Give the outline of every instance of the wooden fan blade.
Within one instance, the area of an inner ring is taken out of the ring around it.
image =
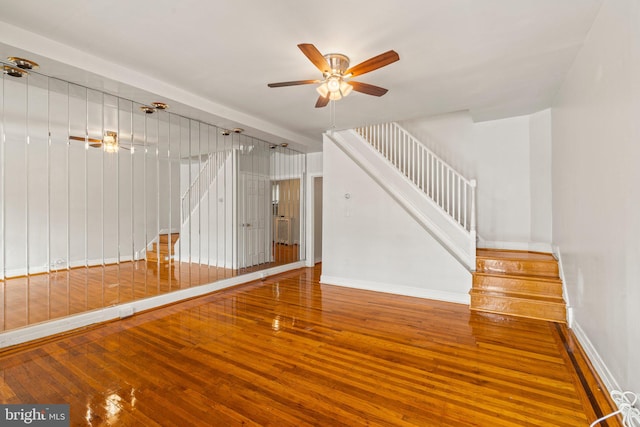
[[[299,81],[293,81],[283,82],[273,83],[269,83],[268,86],[273,88],[278,87],[282,87],[300,85],[319,83],[321,82],[318,80],[301,80]]]
[[[92,144],[102,144],[102,140],[98,139],[81,137],[79,136],[69,136],[69,139],[72,140],[84,142],[88,142]]]
[[[303,53],[321,72],[325,73],[330,72],[330,65],[319,50],[312,44],[299,44],[298,46]]]
[[[388,92],[388,90],[384,88],[377,86],[359,82],[349,81],[349,83],[353,88],[353,90],[359,92],[379,97],[382,96]]]
[[[344,74],[346,76],[350,76],[351,77],[364,74],[385,66],[397,61],[400,59],[398,53],[392,50],[386,52],[371,58],[355,66],[348,69]]]
[[[320,108],[324,107],[329,104],[330,98],[328,94],[326,97],[324,97],[320,96],[317,101],[315,105],[315,108]]]

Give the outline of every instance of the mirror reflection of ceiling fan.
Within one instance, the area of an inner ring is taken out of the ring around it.
[[[312,44],[299,44],[298,46],[305,56],[322,72],[323,78],[319,80],[304,80],[273,83],[268,84],[269,87],[280,87],[311,84],[320,84],[316,89],[320,95],[314,107],[319,108],[324,107],[332,100],[338,100],[346,96],[353,90],[362,93],[379,97],[387,93],[387,89],[369,84],[350,80],[354,77],[376,70],[399,60],[399,56],[395,51],[391,50],[371,58],[349,69],[349,59],[346,55],[335,53],[324,55]]]
[[[105,152],[111,153],[116,152],[121,148],[127,150],[131,150],[131,148],[122,146],[118,140],[117,132],[111,131],[105,131],[104,137],[102,140],[93,138],[69,135],[69,140],[85,142],[88,147],[97,148],[103,148]]]
[[[105,152],[112,153],[117,152],[120,148],[134,152],[134,146],[139,144],[134,144],[129,147],[123,146],[119,141],[117,132],[116,131],[104,131],[104,136],[102,140],[100,139],[69,135],[69,141],[80,141],[85,143],[87,147],[98,148],[103,148]],[[141,111],[148,115],[153,114],[158,110],[163,111],[168,109],[169,105],[163,102],[154,102],[149,105],[143,105],[139,107]],[[236,128],[241,131],[243,129]]]

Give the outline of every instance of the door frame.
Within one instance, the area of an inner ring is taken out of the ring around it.
[[[315,264],[315,242],[314,227],[315,223],[314,206],[314,179],[320,177],[322,179],[323,175],[322,171],[317,173],[308,173],[306,177],[306,231],[305,229],[306,239],[305,264],[308,267],[313,267]]]

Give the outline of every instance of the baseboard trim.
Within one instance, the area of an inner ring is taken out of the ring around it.
[[[534,242],[521,242],[499,241],[487,241],[479,238],[478,248],[494,249],[517,250],[529,251],[538,252],[553,253],[552,247],[550,243]]]
[[[321,275],[320,282],[326,284],[373,291],[435,300],[470,305],[470,297],[468,293],[458,293],[429,289],[419,288],[408,286],[403,286],[392,284],[368,281],[333,276]]]
[[[159,230],[159,234],[177,234],[181,232],[180,228],[163,228]]]
[[[88,312],[53,320],[0,333],[0,349],[66,332],[91,325],[129,316],[138,312],[160,307],[187,299],[200,296],[229,287],[263,279],[269,276],[278,274],[304,267],[304,261],[274,267],[211,283],[175,291],[165,294],[151,297],[128,303],[104,308]]]
[[[554,245],[552,253],[557,260],[559,269],[559,277],[562,283],[563,293],[563,297],[565,302],[567,306],[567,323],[569,328],[573,328],[574,318],[574,312],[571,303],[566,283],[562,257],[560,249],[557,245]]]
[[[129,256],[122,256],[119,258],[111,258],[82,261],[74,261],[67,267],[66,261],[59,268],[55,268],[54,263],[50,266],[45,265],[36,267],[30,267],[28,272],[26,268],[7,270],[5,275],[0,273],[0,280],[8,279],[25,276],[67,270],[68,268],[89,267],[116,264],[122,262],[128,262],[133,260],[133,257]]]
[[[577,321],[573,321],[572,331],[579,342],[591,363],[610,394],[611,390],[621,390],[619,384],[612,374],[583,329],[582,329]]]

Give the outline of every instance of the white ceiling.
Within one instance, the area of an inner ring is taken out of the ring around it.
[[[240,125],[256,136],[276,142],[287,141],[310,152],[321,148],[321,133],[333,125],[343,128],[365,124],[435,115],[468,109],[476,120],[488,120],[531,113],[548,107],[583,42],[603,0],[392,0],[312,1],[296,0],[55,0],[0,0],[0,55],[24,55],[41,63],[44,74],[62,77],[142,102],[169,101],[174,111],[230,128]],[[387,88],[389,92],[381,98],[355,93],[335,104],[335,123],[331,123],[331,108],[314,109],[317,96],[313,85],[269,89],[266,83],[320,78],[321,74],[297,48],[298,43],[313,43],[323,53],[336,52],[348,55],[353,65],[392,48],[400,54],[400,61],[356,79]]]

